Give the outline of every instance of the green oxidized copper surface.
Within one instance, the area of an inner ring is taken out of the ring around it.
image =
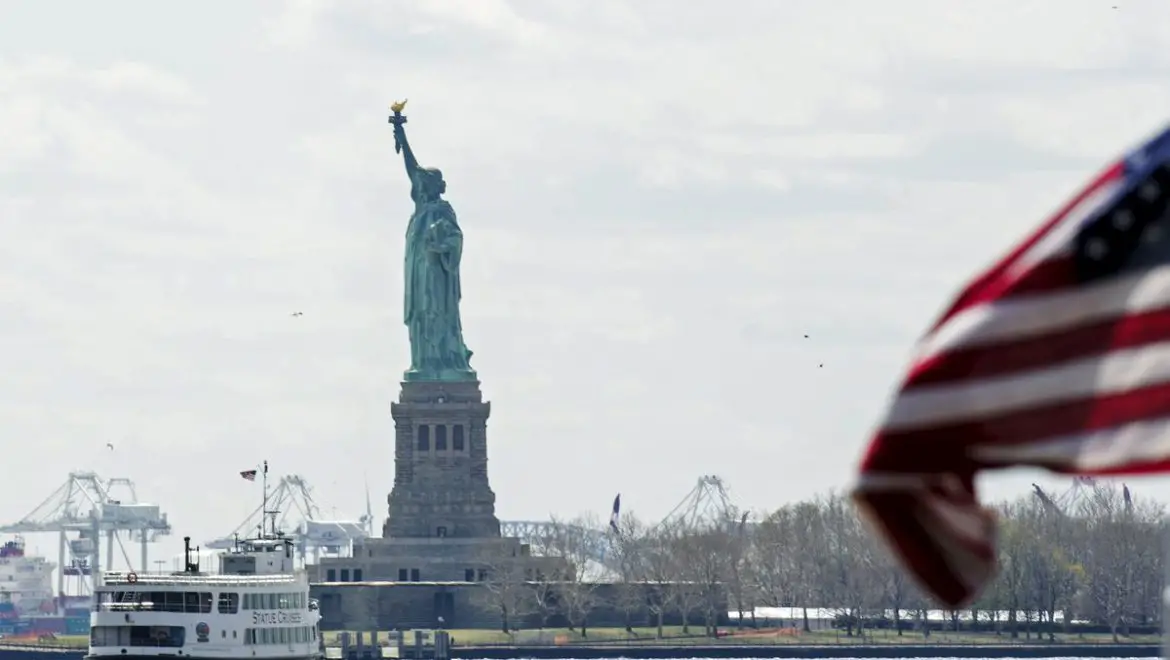
[[[406,102],[391,105],[392,114],[389,119],[394,128],[396,151],[403,154],[407,173],[411,182],[411,197],[415,206],[407,227],[404,266],[404,322],[408,329],[411,352],[411,367],[403,374],[406,381],[458,381],[477,380],[477,375],[470,365],[471,352],[464,343],[460,313],[461,291],[460,265],[463,248],[463,235],[452,206],[440,197],[447,187],[439,169],[420,167],[407,140],[404,127],[407,119],[401,112]]]

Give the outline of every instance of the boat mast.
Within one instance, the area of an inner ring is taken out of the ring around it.
[[[262,498],[261,521],[260,538],[266,538],[266,521],[269,513],[267,507],[267,494],[268,496],[267,485],[268,462],[263,460],[262,477]]]

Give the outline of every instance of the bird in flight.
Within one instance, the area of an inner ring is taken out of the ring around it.
[[[106,447],[110,450],[114,450],[114,445],[111,443],[106,443]]]
[[[303,312],[299,312],[299,311],[291,314],[291,316],[296,317],[303,316]]]

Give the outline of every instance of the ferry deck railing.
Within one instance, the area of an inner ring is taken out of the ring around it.
[[[268,586],[294,584],[301,581],[303,575],[299,572],[295,574],[246,575],[203,574],[197,575],[150,573],[107,572],[102,575],[102,586],[126,586],[130,587],[151,586],[194,586],[198,585],[215,586]]]

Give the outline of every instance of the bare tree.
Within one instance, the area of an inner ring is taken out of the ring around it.
[[[875,554],[874,561],[875,574],[872,580],[879,588],[879,603],[890,610],[892,624],[898,637],[903,635],[903,612],[913,609],[920,609],[920,596],[904,570],[897,566],[892,555],[883,549]]]
[[[607,562],[616,574],[617,582],[615,586],[615,605],[623,614],[626,632],[633,632],[633,617],[646,609],[647,590],[645,585],[650,538],[649,531],[632,512],[626,512],[622,516],[617,525],[610,535],[610,555]]]
[[[1085,564],[1088,581],[1089,604],[1095,611],[1096,616],[1110,627],[1114,641],[1118,641],[1120,636],[1127,635],[1133,616],[1141,606],[1138,602],[1143,591],[1138,585],[1151,577],[1149,569],[1159,564],[1158,541],[1159,520],[1162,514],[1161,508],[1134,501],[1123,490],[1109,486],[1097,486],[1084,506],[1088,525]]]
[[[732,507],[722,513],[724,517],[723,526],[726,532],[727,549],[726,564],[726,591],[734,603],[737,617],[737,625],[742,628],[744,612],[749,608],[749,603],[757,598],[755,591],[756,581],[752,579],[751,548],[747,527],[749,512],[736,509]],[[754,607],[750,607],[753,617],[754,624]]]
[[[860,522],[850,502],[836,493],[783,506],[763,516],[750,534],[739,534],[741,517],[729,507],[721,520],[686,527],[678,521],[647,527],[627,513],[618,532],[609,536],[604,574],[591,544],[597,537],[579,530],[601,527],[587,518],[554,524],[548,538],[540,540],[546,553],[563,559],[565,568],[528,584],[529,603],[546,621],[554,613],[564,615],[570,627],[585,630],[598,598],[597,582],[605,579],[629,630],[639,615],[647,611],[662,637],[663,622],[676,613],[682,616],[685,633],[698,614],[706,617],[708,634],[727,608],[747,613],[762,605],[796,608],[805,630],[810,630],[809,611],[815,607],[836,611],[835,621],[848,635],[860,635],[887,619],[899,636],[911,619],[926,637],[940,623],[928,621],[927,612],[936,608]],[[999,574],[968,612],[951,611],[944,627],[957,630],[969,625],[992,626],[996,634],[1054,639],[1059,632],[1077,632],[1076,620],[1108,626],[1118,641],[1135,626],[1157,626],[1161,609],[1163,508],[1132,496],[1124,486],[1100,485],[1076,491],[1078,498],[1042,498],[1033,494],[999,505]],[[506,582],[497,568],[492,602],[508,602]],[[509,615],[522,605],[509,604]]]
[[[756,587],[755,591],[763,605],[774,607],[788,606],[797,602],[798,556],[792,547],[794,538],[794,506],[784,506],[772,513],[761,522],[755,532],[751,546]]]
[[[532,601],[530,589],[527,585],[521,558],[516,555],[506,543],[496,543],[480,554],[479,559],[482,566],[482,586],[481,597],[486,599],[486,604],[499,612],[502,632],[509,634],[531,610]]]
[[[585,515],[566,522],[553,518],[547,538],[542,540],[541,545],[548,556],[560,558],[563,562],[558,581],[557,596],[570,629],[578,629],[583,637],[588,635],[588,618],[596,604],[596,591],[601,580],[603,571],[597,560],[597,550],[588,531],[599,528],[595,516]]]
[[[539,620],[540,629],[546,628],[550,619],[560,611],[560,603],[558,594],[561,575],[559,571],[546,572],[544,569],[537,568],[528,584],[533,608]]]
[[[670,595],[668,599],[681,616],[683,634],[690,634],[690,622],[701,609],[706,596],[703,585],[695,579],[693,540],[694,531],[687,528],[678,522],[661,523],[657,529],[657,542],[665,564],[666,573],[672,577],[660,583],[660,587],[668,591]]]
[[[729,558],[734,541],[733,532],[717,522],[703,529],[692,529],[676,538],[673,546],[676,560],[679,564],[682,579],[677,587],[684,595],[679,601],[694,597],[695,608],[703,614],[705,625],[705,635],[716,636],[719,611],[725,609],[725,585],[730,574]]]
[[[873,589],[874,543],[862,527],[850,502],[839,494],[833,493],[823,500],[824,531],[823,562],[828,578],[826,591],[835,607],[843,613],[847,635],[864,635],[865,607],[872,599]]]
[[[647,530],[640,551],[641,577],[646,589],[646,604],[655,621],[657,637],[661,639],[663,635],[663,626],[666,613],[678,609],[677,591],[675,587],[680,575],[673,547],[676,535],[675,526],[667,524]]]

